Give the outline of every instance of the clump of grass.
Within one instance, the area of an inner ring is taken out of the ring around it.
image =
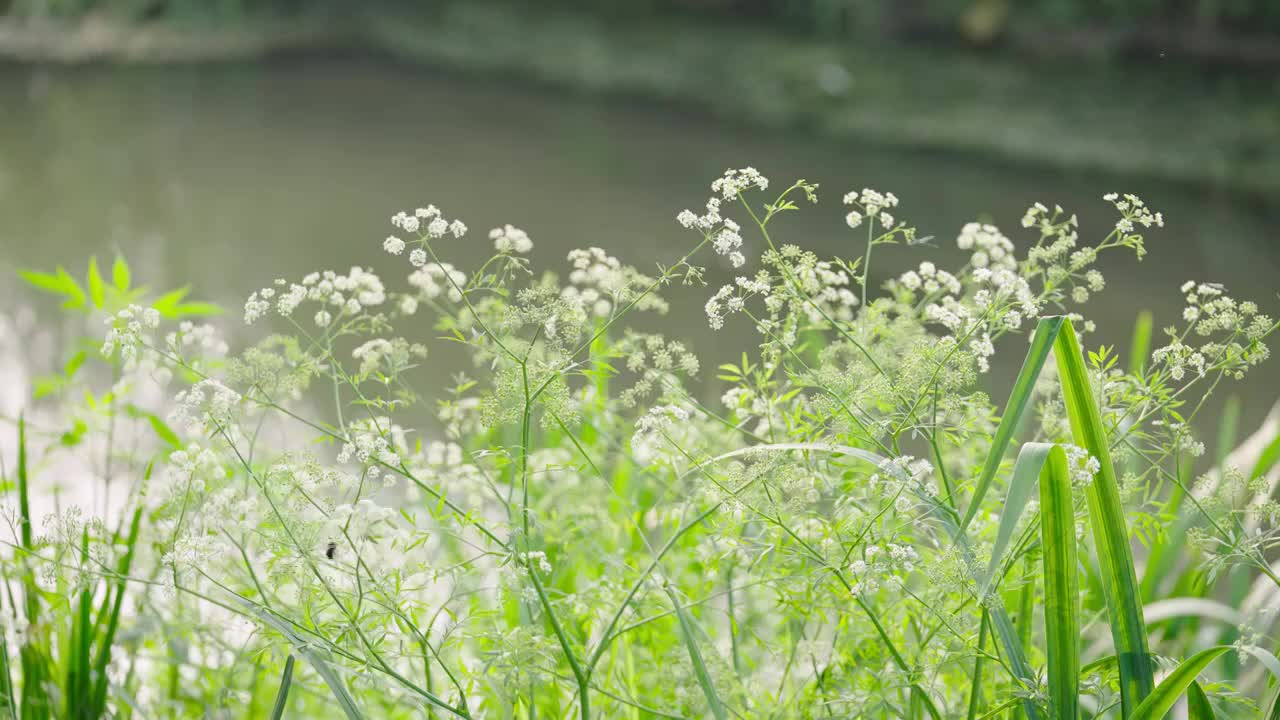
[[[22,630],[4,635],[22,661],[4,666],[4,697],[17,717],[269,714],[273,717],[654,717],[1159,718],[1184,697],[1198,718],[1268,709],[1280,663],[1272,654],[1270,605],[1280,587],[1268,561],[1275,539],[1275,441],[1253,459],[1220,450],[1211,463],[1193,432],[1206,396],[1265,359],[1274,321],[1209,282],[1182,285],[1187,310],[1158,343],[1142,315],[1127,363],[1107,344],[1083,351],[1093,325],[1075,310],[1106,288],[1099,258],[1115,251],[1144,254],[1143,234],[1165,220],[1134,196],[1106,195],[1120,217],[1101,240],[1083,242],[1070,212],[1035,204],[1022,219],[1022,244],[991,224],[967,224],[954,240],[968,261],[949,271],[926,259],[873,288],[869,268],[928,246],[895,195],[867,188],[844,195],[843,225],[861,244],[853,258],[826,258],[777,240],[774,220],[818,200],[818,187],[801,179],[772,196],[765,176],[749,167],[718,178],[705,205],[678,214],[691,249],[651,272],[629,266],[600,247],[573,251],[565,277],[533,271],[530,235],[510,225],[490,231],[495,257],[469,273],[445,260],[469,228],[432,206],[396,214],[382,250],[406,261],[407,282],[397,289],[364,267],[279,280],[247,298],[244,323],[273,326],[235,354],[213,327],[180,318],[213,310],[173,292],[151,301],[131,287],[126,265],[107,285],[92,262],[85,289],[65,271],[26,274],[31,283],[107,319],[104,366],[113,383],[68,445],[73,455],[105,440],[104,482],[129,475],[129,500],[113,524],[56,519],[33,537],[25,438],[18,464],[20,509],[6,584],[14,616],[35,601]],[[642,329],[633,316],[671,312],[670,285],[701,285],[726,268],[741,275],[709,294],[702,310],[712,331],[741,320],[756,330],[760,342],[717,370],[720,398],[712,402],[695,343]],[[84,357],[45,385],[56,423],[80,417]],[[466,353],[474,370],[444,382],[421,367],[449,349]],[[988,377],[995,352],[1026,355],[1018,377],[1003,387]],[[140,399],[158,382],[173,400],[147,407]],[[1030,329],[1030,347],[1009,340]]]

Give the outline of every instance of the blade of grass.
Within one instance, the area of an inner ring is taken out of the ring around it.
[[[1216,720],[1216,715],[1207,696],[1198,683],[1193,681],[1187,691],[1188,705],[1188,720]]]
[[[997,472],[1014,433],[1029,403],[1036,382],[1054,346],[1054,342],[1065,322],[1064,317],[1042,319],[1038,324],[1030,348],[1015,382],[980,475],[973,495],[959,528],[963,531],[976,513]]]
[[[1150,311],[1144,310],[1138,313],[1131,339],[1128,369],[1131,374],[1140,376],[1144,373],[1153,331],[1153,317]]]
[[[275,618],[272,614],[245,600],[236,596],[231,597],[286,638],[294,647],[296,651],[308,661],[325,682],[348,720],[363,720],[363,716],[342,680],[333,669],[309,643],[294,633],[289,626]]]
[[[1036,489],[1036,485],[1055,445],[1047,443],[1025,443],[1019,451],[1005,500],[1003,504],[996,538],[986,572],[979,587],[979,596],[984,598],[999,568],[1017,527]]]
[[[18,460],[17,467],[20,521],[19,542],[24,551],[23,567],[21,571],[21,584],[28,627],[38,627],[40,610],[39,589],[30,565],[30,559],[34,553],[30,504],[30,482],[24,417],[20,416],[18,422]],[[28,633],[19,650],[21,666],[22,687],[19,717],[37,719],[50,717],[49,697],[43,690],[47,667],[38,643],[40,637],[35,633]]]
[[[1131,714],[1126,716],[1128,720],[1161,720],[1205,668],[1213,661],[1232,648],[1226,646],[1218,646],[1197,653],[1184,661],[1161,682],[1137,707]]]
[[[1070,322],[1060,323],[1055,344],[1055,354],[1064,398],[1075,444],[1083,448],[1100,463],[1100,470],[1086,489],[1087,504],[1120,673],[1122,712],[1126,717],[1150,694],[1154,686],[1154,675],[1141,607],[1141,598],[1106,430],[1096,403],[1077,336]],[[1053,325],[1051,320],[1043,319],[1040,325]]]
[[[109,585],[100,615],[107,614],[106,625],[101,634],[99,648],[94,658],[93,669],[94,686],[92,695],[93,699],[93,708],[98,715],[104,714],[106,709],[107,681],[107,667],[110,662],[111,650],[119,624],[123,601],[127,587],[127,576],[131,568],[141,523],[142,508],[139,504],[131,518],[129,535],[126,541],[126,551],[117,568],[117,572],[120,578],[114,587],[114,599]],[[144,477],[149,478],[151,467],[149,466]],[[108,602],[110,602],[110,609],[108,614]]]
[[[287,703],[291,682],[295,660],[294,656],[291,653],[287,658],[283,672],[279,689],[275,701],[271,715],[271,720],[280,720],[284,713]]]
[[[1079,707],[1080,628],[1078,574],[1076,548],[1075,520],[1070,470],[1065,452],[1055,445],[1048,454],[1048,459],[1040,478],[1041,542],[1045,588],[1044,616],[1048,664],[1048,684],[1052,717],[1070,720],[1078,717]]]
[[[666,591],[673,604],[679,624],[680,630],[697,679],[707,701],[711,714],[718,720],[727,720],[728,715],[715,689],[700,652],[696,637],[697,629],[694,622],[671,588],[667,586]]]

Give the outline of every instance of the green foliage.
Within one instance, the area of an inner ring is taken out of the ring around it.
[[[718,178],[706,203],[677,215],[690,249],[650,276],[598,247],[572,251],[564,275],[533,273],[529,235],[509,225],[491,230],[494,258],[467,273],[445,259],[469,229],[432,206],[398,213],[382,249],[407,260],[397,284],[360,267],[278,281],[248,297],[242,318],[264,334],[233,353],[184,288],[154,296],[137,287],[122,259],[106,275],[92,260],[82,280],[61,269],[22,277],[107,333],[101,349],[82,341],[58,374],[36,386],[39,432],[19,418],[13,537],[5,541],[3,612],[23,622],[1,636],[0,704],[19,719],[52,717],[666,717],[1120,718],[1159,718],[1184,695],[1195,718],[1262,710],[1280,665],[1269,649],[1270,605],[1280,585],[1267,560],[1277,541],[1274,444],[1231,469],[1241,451],[1215,452],[1199,482],[1189,467],[1205,450],[1193,433],[1202,401],[1220,384],[1263,362],[1274,321],[1212,283],[1187,283],[1184,319],[1154,341],[1151,321],[1139,321],[1130,359],[1109,345],[1080,343],[1094,328],[1074,309],[1105,289],[1099,258],[1116,250],[1144,254],[1143,234],[1164,220],[1134,196],[1105,196],[1120,216],[1101,240],[1082,241],[1074,214],[1037,203],[1023,216],[1021,243],[989,224],[968,223],[954,241],[967,260],[949,271],[926,259],[872,288],[870,266],[924,244],[895,195],[866,188],[846,195],[844,225],[861,244],[858,260],[830,259],[779,241],[774,220],[818,200],[818,187],[801,179],[773,195],[760,171],[745,167]],[[705,281],[708,261],[743,270],[701,305],[712,332],[742,320],[759,334],[750,348],[721,348],[712,401],[691,343],[655,332],[671,285]],[[80,459],[88,477],[37,533],[30,522],[36,501],[66,501],[47,469]],[[431,369],[436,350],[466,353],[474,370],[446,381]],[[1007,388],[989,378],[997,351],[1023,355],[1023,369]],[[1149,545],[1142,585],[1135,570],[1135,542]],[[1236,654],[1204,642],[1228,627]],[[1216,433],[1220,447],[1236,443],[1232,427]]]

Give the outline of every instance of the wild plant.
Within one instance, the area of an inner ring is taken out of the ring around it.
[[[531,236],[510,224],[490,231],[494,257],[469,271],[448,260],[469,229],[434,206],[397,213],[381,249],[405,261],[406,282],[391,287],[370,269],[319,270],[254,291],[243,307],[245,325],[270,327],[234,354],[204,325],[156,329],[165,306],[112,307],[103,349],[127,376],[161,373],[180,388],[154,429],[167,449],[135,507],[148,562],[88,575],[149,589],[130,622],[186,623],[195,653],[160,655],[145,671],[221,688],[165,695],[135,673],[110,682],[106,711],[145,717],[147,706],[236,717],[234,701],[314,717],[903,717],[1158,718],[1182,700],[1198,718],[1268,709],[1271,676],[1280,677],[1273,649],[1276,443],[1269,445],[1248,472],[1208,461],[1194,430],[1210,394],[1264,360],[1275,321],[1208,281],[1185,284],[1186,311],[1154,351],[1150,323],[1140,323],[1127,364],[1108,344],[1085,353],[1079,339],[1095,331],[1080,306],[1105,290],[1102,258],[1116,252],[1145,254],[1145,237],[1165,220],[1134,195],[1105,195],[1119,218],[1100,240],[1082,240],[1074,213],[1037,203],[1021,218],[1021,245],[992,224],[966,224],[954,241],[967,260],[948,270],[926,259],[875,287],[870,270],[891,244],[922,251],[930,246],[894,193],[865,189],[844,195],[844,225],[863,252],[831,260],[777,238],[780,218],[818,201],[818,186],[800,180],[775,193],[760,172],[744,167],[717,178],[705,203],[676,217],[690,250],[646,272],[597,247],[572,251],[563,275],[534,270]],[[706,284],[712,263],[742,273],[711,293],[702,309],[710,331],[746,322],[760,340],[715,372],[716,394],[692,342],[645,330],[635,316],[670,312],[669,287]],[[1259,588],[1247,618],[1212,581],[1235,572]],[[1000,348],[1026,360],[1012,385],[994,386],[990,360]],[[14,554],[50,563],[76,546],[71,536],[36,548],[17,540]],[[471,368],[444,381],[431,363],[453,353]],[[113,670],[91,667],[90,687]]]

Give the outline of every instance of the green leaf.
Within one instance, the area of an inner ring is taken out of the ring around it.
[[[175,448],[181,447],[181,442],[176,434],[161,418],[154,414],[147,414],[147,418],[157,436],[166,443]]]
[[[1106,429],[1097,406],[1078,340],[1070,321],[1054,323],[1053,319],[1041,319],[1040,326],[1058,326],[1055,353],[1063,395],[1075,443],[1100,462],[1100,470],[1086,489],[1086,497],[1104,595],[1107,603],[1112,636],[1120,671],[1122,714],[1126,716],[1151,693],[1154,685],[1154,674],[1141,606],[1141,598]]]
[[[103,283],[95,256],[90,256],[87,274],[86,278],[89,297],[94,307],[100,308],[103,307],[105,299]]]
[[[62,281],[56,274],[27,270],[20,270],[17,274],[30,285],[38,289],[55,294],[65,294],[65,289]]]
[[[1130,720],[1161,720],[1205,668],[1214,660],[1232,648],[1228,646],[1219,646],[1199,652],[1184,661],[1161,682],[1136,708],[1131,714],[1126,716]]]
[[[975,515],[997,472],[1014,433],[1029,403],[1037,379],[1053,347],[1056,338],[1065,321],[1062,317],[1045,318],[1039,322],[1029,350],[1015,382],[980,475],[973,495],[960,526],[963,531]]]
[[[1187,691],[1188,703],[1188,720],[1216,720],[1216,715],[1207,696],[1198,683],[1193,681]]]
[[[1065,451],[1055,445],[1048,454],[1048,461],[1040,477],[1041,547],[1045,587],[1044,617],[1048,663],[1048,683],[1051,717],[1063,719],[1078,718],[1080,667],[1079,643],[1081,635],[1074,507],[1072,497],[1071,475]]]
[[[200,317],[215,316],[220,314],[224,311],[221,307],[213,303],[203,302],[194,302],[190,303],[181,303],[174,306],[173,309],[174,317],[178,318],[191,317]]]
[[[280,685],[271,715],[271,720],[280,720],[283,716],[286,707],[295,661],[295,657],[291,654],[287,657]]]
[[[64,366],[64,378],[68,380],[72,379],[75,374],[87,359],[87,351],[81,350],[73,355]]]
[[[1012,537],[1035,491],[1037,482],[1055,445],[1044,443],[1025,443],[1020,450],[1016,461],[1006,498],[1003,504],[996,538],[987,570],[980,585],[979,597],[985,596],[999,568]]]
[[[692,618],[677,597],[674,591],[668,587],[666,591],[673,604],[686,649],[694,668],[695,675],[707,701],[712,715],[718,720],[727,720],[728,715],[716,691],[702,657],[696,638],[697,628]]]
[[[191,289],[190,286],[185,286],[169,292],[156,299],[151,305],[155,309],[164,317],[170,319],[177,317],[175,309],[189,293]]]
[[[1267,446],[1260,455],[1258,460],[1250,474],[1250,480],[1259,478],[1266,474],[1280,459],[1280,434],[1278,434]]]
[[[68,272],[61,266],[57,266],[55,271],[63,288],[63,293],[67,299],[63,302],[63,307],[69,309],[76,309],[84,306],[86,301],[86,297],[84,292]]]
[[[130,269],[125,259],[121,256],[117,256],[114,261],[112,267],[112,281],[115,288],[122,293],[129,289],[131,278]]]
[[[234,594],[234,599],[283,636],[293,645],[296,651],[308,661],[326,683],[348,720],[362,720],[363,716],[342,680],[314,647],[314,643],[302,639],[284,622],[276,618],[272,613]],[[441,703],[442,707],[448,708],[448,705]]]
[[[1143,310],[1138,315],[1131,339],[1130,348],[1130,356],[1128,369],[1131,374],[1141,376],[1145,370],[1148,355],[1153,331],[1153,317],[1151,311]]]

